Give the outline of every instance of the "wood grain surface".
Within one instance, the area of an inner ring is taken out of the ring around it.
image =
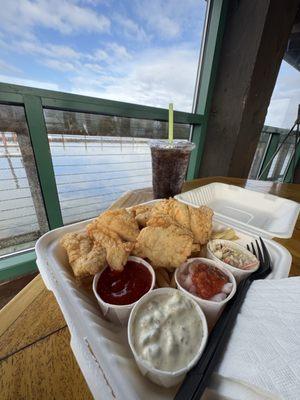
[[[9,303],[0,312],[0,400],[90,400],[92,397],[70,348],[70,334],[60,310],[52,293],[46,289],[40,276],[38,276],[29,284]],[[196,180],[185,184],[184,190],[189,190],[213,182],[221,182],[228,183],[254,190],[274,194],[300,202],[300,185],[284,184],[276,184],[268,182],[248,181],[236,178],[215,177]],[[291,275],[300,275],[300,219],[298,219],[292,238],[287,240],[276,239],[292,253],[293,261]],[[151,188],[146,188],[127,193],[111,206],[112,208],[129,206],[153,199]]]

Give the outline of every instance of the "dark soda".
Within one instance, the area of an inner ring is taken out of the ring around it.
[[[152,159],[152,173],[153,193],[154,199],[172,197],[181,192],[183,184],[185,180],[191,152],[195,146],[192,142],[181,140],[174,140],[172,144],[167,140],[151,140],[150,144]]]

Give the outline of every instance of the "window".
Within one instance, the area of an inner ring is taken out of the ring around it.
[[[73,93],[114,100],[166,108],[169,102],[173,102],[176,110],[191,111],[202,35],[207,4],[206,0],[180,1],[169,0],[109,1],[82,1],[64,0],[64,7],[57,7],[57,2],[50,0],[34,2],[32,6],[21,0],[16,7],[6,7],[1,19],[0,32],[3,44],[0,49],[0,57],[3,61],[0,81],[22,85]],[[12,21],[18,21],[17,26],[12,30]]]
[[[168,130],[167,122],[116,117],[45,109],[44,112],[60,204],[64,224],[91,218],[97,215],[119,197],[127,191],[140,188],[151,187],[152,183],[151,156],[148,144],[149,138],[167,138]],[[183,124],[174,124],[174,137],[188,139],[191,126]]]
[[[263,130],[256,152],[249,175],[250,178],[255,179],[259,176],[260,166],[267,149],[266,143],[270,143],[270,136],[274,131],[277,136],[273,150],[273,154],[279,147],[284,140],[284,143],[275,157],[268,165],[266,169],[266,175],[264,179],[275,181],[283,181],[295,152],[295,135],[285,139],[287,134],[294,124],[297,117],[298,109],[300,102],[300,74],[299,65],[293,61],[290,54],[286,53],[285,57],[289,60],[290,64],[284,60],[282,62],[272,96],[265,121],[267,128]],[[266,138],[266,133],[269,137],[269,139]]]
[[[33,246],[37,238],[48,230],[48,226],[44,208],[34,161],[33,153],[30,142],[23,107],[19,106],[4,105],[0,105],[0,255],[11,253],[20,250],[28,248]]]
[[[280,128],[288,129],[292,127],[296,119],[298,110],[298,106],[300,103],[300,71],[283,60],[281,65],[268,110],[265,122],[265,125],[268,125]]]

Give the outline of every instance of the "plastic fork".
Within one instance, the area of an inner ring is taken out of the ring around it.
[[[272,270],[270,255],[265,244],[261,238],[247,246],[247,249],[253,253],[260,261],[260,265],[257,270],[239,284],[235,295],[228,303],[222,314],[211,331],[207,345],[198,363],[187,375],[175,396],[174,400],[197,400],[201,397],[218,362],[229,337],[237,316],[251,283],[255,280],[266,278]]]

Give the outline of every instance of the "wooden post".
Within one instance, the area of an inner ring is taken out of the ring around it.
[[[217,78],[214,90],[202,161],[199,172],[199,177],[220,175],[247,178],[263,126],[269,103],[283,56],[298,8],[300,4],[300,0],[287,0],[283,1],[271,0],[231,0],[229,7],[227,20],[222,47]]]

